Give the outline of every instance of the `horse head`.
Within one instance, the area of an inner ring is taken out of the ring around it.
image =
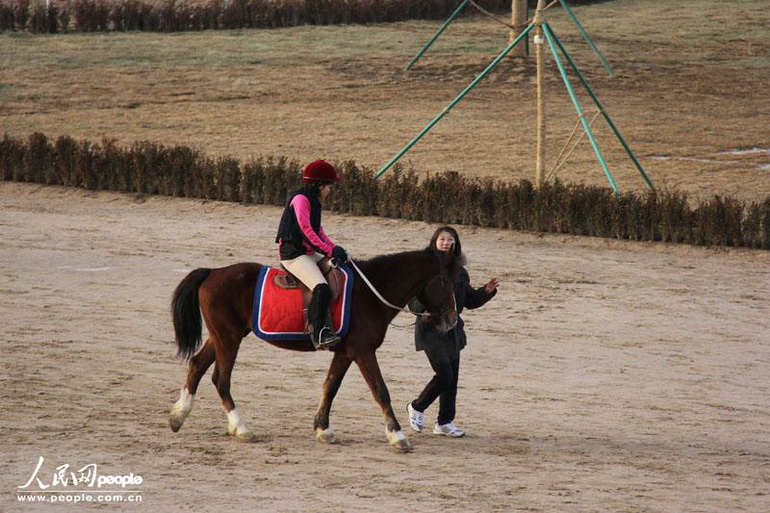
[[[440,263],[440,270],[438,274],[429,280],[417,297],[429,314],[429,322],[434,323],[437,329],[442,332],[447,332],[456,326],[458,318],[454,292],[454,285],[455,279],[461,267],[459,260],[452,252],[440,252],[434,251]]]

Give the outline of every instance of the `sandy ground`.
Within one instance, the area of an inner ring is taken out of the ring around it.
[[[332,424],[343,443],[331,446],[315,442],[311,424],[330,355],[326,353],[301,354],[274,348],[250,336],[242,346],[233,381],[234,397],[261,441],[243,445],[225,434],[226,420],[208,376],[203,381],[194,411],[179,434],[170,432],[167,417],[187,370],[175,356],[168,306],[172,290],[189,269],[248,261],[275,262],[272,238],[280,212],[278,208],[89,192],[0,182],[0,300],[3,419],[0,428],[4,465],[0,477],[0,511],[77,511],[90,508],[135,511],[266,511],[299,512],[459,511],[765,512],[770,508],[770,308],[770,252],[710,249],[460,228],[474,284],[498,275],[503,281],[499,296],[484,308],[466,314],[470,342],[463,354],[457,422],[469,435],[459,440],[409,433],[415,452],[397,455],[386,442],[380,413],[355,366],[351,370],[333,407]],[[71,471],[96,463],[99,475],[140,475],[143,483],[126,487],[142,495],[142,504],[21,504],[16,490],[30,479],[41,455],[45,462],[27,490],[87,490],[52,482],[57,467],[68,464]],[[326,215],[327,231],[359,258],[422,247],[435,227],[422,223]],[[410,329],[392,327],[378,355],[400,420],[406,422],[404,407],[431,375],[425,356],[414,351]],[[395,324],[410,322],[401,314]]]

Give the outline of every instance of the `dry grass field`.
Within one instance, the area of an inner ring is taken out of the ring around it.
[[[406,431],[415,449],[412,454],[396,454],[386,442],[381,415],[356,367],[351,368],[333,405],[331,421],[341,443],[331,446],[315,441],[312,422],[331,355],[282,351],[249,336],[243,341],[233,376],[233,397],[260,441],[244,445],[226,435],[226,419],[208,373],[202,381],[193,412],[179,433],[169,430],[168,417],[187,368],[176,356],[168,304],[174,288],[191,269],[251,261],[276,264],[275,232],[281,208],[0,182],[0,444],[4,465],[0,477],[0,512],[152,511],[157,513],[243,511],[292,513],[469,512],[767,513],[770,503],[770,251],[700,247],[459,227],[474,286],[496,275],[503,283],[494,301],[464,315],[470,343],[462,353],[457,422],[469,435],[459,440]],[[439,24],[419,22],[383,26],[303,27],[285,30],[182,34],[0,35],[0,117],[2,130],[16,137],[37,131],[98,141],[103,137],[195,146],[212,154],[352,159],[375,169],[384,163],[461,90],[506,42],[505,30],[486,18],[461,18],[410,73],[401,69]],[[658,187],[687,190],[695,198],[725,193],[748,201],[769,196],[770,104],[770,19],[765,0],[668,2],[617,0],[575,10],[617,71],[609,78],[561,12],[548,15]],[[421,174],[447,170],[514,180],[533,177],[534,91],[531,63],[511,60],[504,63],[406,156]],[[325,231],[358,259],[424,247],[436,226],[421,222],[324,214]],[[377,354],[399,420],[406,426],[405,405],[433,375],[423,354],[415,352],[410,318],[401,314]],[[548,79],[550,160],[556,156],[576,118],[553,68]],[[65,491],[96,491],[68,504],[59,476],[96,464],[100,476],[141,476],[143,482],[109,490],[70,485]],[[581,147],[560,174],[565,181],[606,184],[588,146]],[[603,132],[610,164],[622,189],[642,188],[641,180]],[[18,499],[31,489],[62,498],[62,503],[23,503]],[[130,495],[141,503],[116,502]]]
[[[437,29],[439,23],[415,22],[373,26],[306,27],[281,30],[163,34],[149,33],[34,36],[19,34],[0,34],[0,118],[3,131],[18,137],[37,130],[53,137],[63,134],[94,140],[110,137],[126,143],[142,140],[193,146],[214,155],[284,155],[303,161],[321,156],[335,160],[351,160],[376,169],[385,163],[466,86],[507,43],[507,29],[486,17],[476,16],[458,19],[410,72],[404,66]],[[574,9],[617,73],[609,76],[561,9],[548,11],[548,19],[590,81],[607,110],[658,187],[686,191],[699,200],[718,193],[753,201],[770,196],[770,106],[766,91],[770,76],[770,16],[763,0],[653,2],[640,0],[620,0]],[[535,131],[535,96],[533,63],[508,58],[405,156],[403,161],[421,172],[455,170],[465,174],[515,180],[534,177]],[[547,77],[548,169],[554,162],[578,119],[551,58]],[[644,188],[643,182],[608,129],[597,121],[598,139],[622,190]],[[563,181],[608,185],[586,140],[558,174]],[[594,108],[585,94],[580,99],[590,117]]]

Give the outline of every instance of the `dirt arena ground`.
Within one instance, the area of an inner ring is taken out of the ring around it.
[[[479,285],[494,275],[503,280],[499,296],[484,308],[466,313],[470,342],[463,354],[457,422],[469,435],[459,440],[409,433],[415,452],[397,455],[387,444],[380,414],[356,367],[352,368],[333,407],[332,424],[342,442],[333,446],[316,443],[311,426],[330,354],[286,352],[249,337],[242,346],[234,376],[233,394],[260,441],[244,445],[226,435],[226,420],[207,374],[194,409],[180,433],[172,433],[166,419],[184,378],[186,366],[176,358],[168,307],[171,291],[190,269],[244,261],[275,262],[273,235],[280,209],[0,183],[0,299],[3,420],[0,427],[4,464],[0,479],[0,511],[78,511],[86,509],[169,512],[188,511],[370,512],[398,511],[531,512],[765,512],[770,504],[770,355],[770,252],[722,250],[461,228],[472,280]],[[359,258],[422,247],[435,227],[423,223],[326,215],[327,231]],[[133,493],[142,503],[25,504],[17,498],[29,491],[90,490],[53,481],[59,466],[71,471],[96,464],[99,476],[141,475],[142,483],[101,488]],[[425,356],[414,351],[410,329],[392,327],[378,355],[400,420],[407,421],[403,407],[431,376]],[[401,314],[395,324],[409,323]]]

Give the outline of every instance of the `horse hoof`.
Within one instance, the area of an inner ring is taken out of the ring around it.
[[[412,445],[407,438],[398,442],[392,445],[395,451],[399,453],[411,453],[414,449]]]
[[[169,419],[169,423],[171,430],[175,433],[179,431],[183,424],[183,421],[175,417],[170,417]]]
[[[255,443],[259,441],[259,437],[252,432],[243,432],[241,433],[237,433],[233,435],[239,442],[248,443]]]
[[[400,430],[395,432],[385,431],[389,442],[394,449],[395,450],[400,453],[405,453],[412,452],[413,448],[409,440],[403,432]]]
[[[327,428],[328,429],[322,430],[320,429],[316,430],[316,437],[318,441],[329,444],[335,444],[339,443],[338,439],[332,430]]]

